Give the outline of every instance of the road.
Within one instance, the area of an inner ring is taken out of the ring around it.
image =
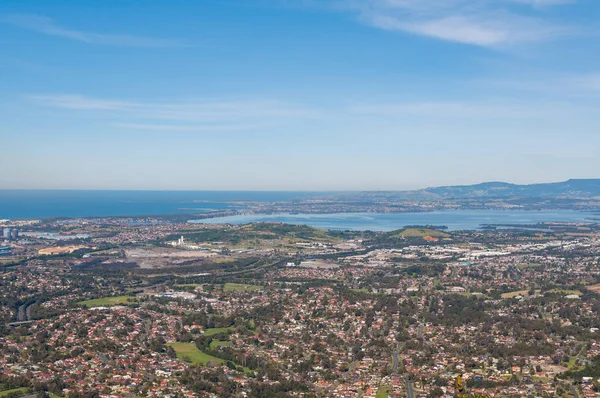
[[[405,345],[405,343],[401,343],[403,344],[398,345],[394,351],[392,353],[393,362],[392,371],[393,373],[397,372],[399,365],[399,353],[404,349]]]
[[[414,390],[412,385],[412,381],[409,375],[408,374],[405,378],[405,382],[407,394],[407,398],[414,398]]]
[[[393,362],[392,371],[393,373],[397,372],[398,367],[399,363],[399,353],[398,351],[394,351],[393,353],[392,351]]]
[[[574,398],[580,398],[580,395],[577,389],[574,385],[571,385],[571,390],[573,394]]]

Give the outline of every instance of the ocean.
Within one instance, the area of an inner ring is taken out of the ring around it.
[[[67,217],[96,217],[186,214],[232,209],[238,209],[243,207],[239,202],[287,201],[315,195],[310,192],[206,191],[103,191],[61,190],[0,190],[0,219],[25,219]]]
[[[194,214],[222,210],[244,210],[244,202],[269,202],[288,201],[323,195],[323,192],[204,191],[107,191],[51,190],[0,190],[0,219],[26,219],[68,217],[96,217],[188,214],[192,219]],[[277,222],[308,225],[325,229],[389,231],[401,228],[408,225],[430,225],[447,226],[449,230],[471,230],[480,228],[481,224],[534,224],[540,222],[560,221],[567,222],[584,222],[589,218],[598,217],[597,213],[562,210],[530,211],[508,210],[459,210],[453,211],[418,212],[414,213],[361,213],[305,214],[243,215],[212,219],[198,220],[189,222],[242,224],[253,222]]]

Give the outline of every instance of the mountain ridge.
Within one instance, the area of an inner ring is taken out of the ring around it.
[[[409,200],[436,200],[469,199],[481,199],[488,198],[492,199],[517,197],[524,198],[538,198],[542,199],[573,198],[600,198],[600,179],[570,179],[566,181],[559,182],[524,184],[517,184],[500,181],[493,181],[467,185],[451,185],[425,188],[416,190],[394,191],[362,191],[361,195],[384,197],[394,197]]]

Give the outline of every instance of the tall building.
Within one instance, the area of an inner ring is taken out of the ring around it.
[[[7,227],[6,226],[3,230],[3,237],[7,239],[10,239],[11,237],[11,228]]]
[[[18,239],[18,233],[19,235],[18,228],[17,230],[16,228],[11,230],[10,235],[11,239],[16,240]]]

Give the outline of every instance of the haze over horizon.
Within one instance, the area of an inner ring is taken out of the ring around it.
[[[600,104],[600,70],[596,48],[600,3],[590,0],[431,0],[426,2],[415,0],[285,0],[184,2],[180,0],[140,3],[127,0],[86,2],[24,0],[0,3],[0,168],[0,189],[300,190],[304,191],[371,190],[401,190],[496,181],[516,183],[558,182],[574,178],[595,178],[600,167],[597,108]]]
[[[88,189],[68,188],[51,188],[45,189],[41,188],[0,188],[0,191],[100,191],[108,192],[112,191],[135,192],[207,192],[268,192],[312,193],[359,192],[401,192],[424,191],[430,189],[448,188],[471,187],[488,184],[505,184],[514,185],[519,187],[566,183],[573,180],[586,181],[600,181],[600,178],[590,178],[588,179],[570,179],[566,181],[551,181],[517,184],[506,181],[484,181],[471,184],[447,185],[425,186],[403,189],[392,189],[388,190],[378,189],[360,189],[338,190],[309,190],[305,189],[291,190],[282,189],[278,190],[260,189],[249,189],[245,190],[231,189],[220,189],[216,190],[206,189],[114,189],[92,188]]]

